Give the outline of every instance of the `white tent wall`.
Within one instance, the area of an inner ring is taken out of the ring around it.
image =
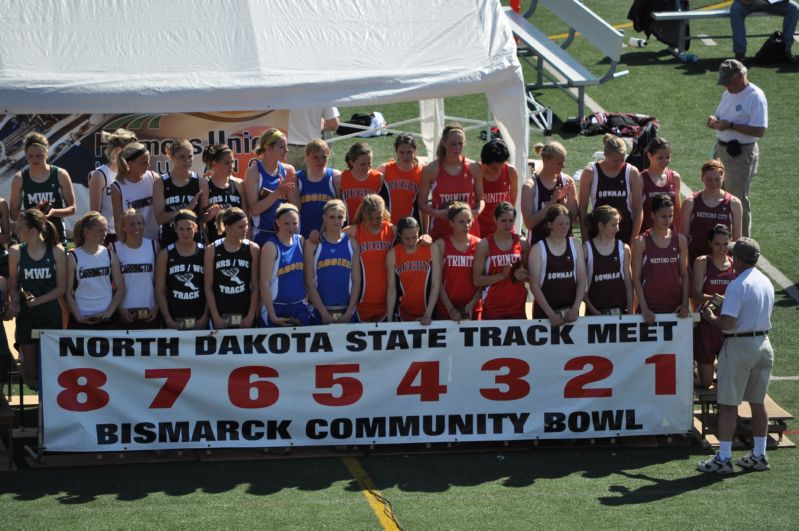
[[[0,111],[11,114],[122,113],[159,113],[285,109],[334,105],[343,107],[419,100],[426,143],[433,143],[443,121],[443,104],[424,101],[483,92],[521,171],[526,167],[528,130],[523,78],[512,35],[498,0],[391,0],[298,2],[286,0],[5,0],[0,18]]]

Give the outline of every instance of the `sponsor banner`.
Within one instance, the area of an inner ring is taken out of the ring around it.
[[[581,318],[572,324],[552,328],[548,321],[490,321],[436,322],[426,327],[413,322],[211,332],[140,331],[134,332],[48,331],[42,334],[43,445],[46,451],[117,451],[154,449],[293,446],[586,438],[676,433],[689,431],[692,412],[692,321],[661,314],[655,324],[646,325],[639,316]]]

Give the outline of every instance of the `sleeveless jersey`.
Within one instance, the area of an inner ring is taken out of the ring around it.
[[[315,284],[323,304],[327,309],[344,310],[348,307],[352,287],[352,281],[353,253],[350,240],[346,234],[342,234],[340,242],[330,242],[322,235],[315,251],[314,258]]]
[[[56,266],[52,248],[46,248],[45,252],[41,259],[35,261],[28,252],[27,244],[23,243],[19,247],[19,260],[17,274],[18,287],[37,297],[46,294],[57,287]],[[52,319],[61,315],[61,311],[58,300],[53,300],[30,309],[25,302],[24,297],[20,297],[20,303],[19,318],[30,320],[35,317],[46,319]]]
[[[694,357],[700,363],[712,363],[720,351],[724,341],[724,336],[721,330],[712,325],[703,319],[694,327]],[[702,293],[724,295],[729,284],[737,276],[732,265],[726,270],[720,270],[708,256],[706,264],[706,272],[703,280]]]
[[[119,260],[122,274],[125,281],[126,291],[121,307],[125,309],[136,308],[146,308],[151,309],[156,307],[154,283],[154,271],[156,258],[155,241],[144,238],[139,248],[134,249],[121,242],[114,242],[111,247]]]
[[[64,203],[61,188],[58,179],[58,175],[59,167],[50,164],[50,173],[46,180],[42,183],[34,182],[31,177],[29,169],[23,170],[22,175],[22,206],[24,211],[30,208],[35,208],[37,204],[43,201],[47,201],[52,208],[64,208]],[[59,217],[50,217],[49,220],[53,222],[57,230],[59,242],[65,242],[65,232],[63,219]]]
[[[651,237],[651,230],[644,234],[644,240],[646,247],[643,259],[641,278],[646,302],[650,310],[656,313],[672,313],[681,304],[682,296],[679,257],[679,235],[673,230],[671,241],[665,249],[657,246]]]
[[[373,234],[367,229],[365,224],[357,225],[356,239],[359,243],[360,258],[362,271],[362,280],[361,295],[357,307],[359,317],[362,322],[381,321],[386,315],[386,296],[387,290],[386,255],[392,247],[394,237],[392,226],[389,222],[383,221],[378,234]]]
[[[417,192],[421,174],[422,166],[417,164],[409,171],[402,171],[398,166],[396,161],[390,161],[384,166],[385,176],[385,182],[388,193],[388,208],[391,215],[391,222],[396,225],[399,220],[403,217],[409,216],[418,217],[416,206]]]
[[[431,195],[431,206],[435,209],[445,209],[452,203],[458,201],[466,203],[472,208],[476,208],[476,201],[474,187],[474,178],[464,157],[462,157],[462,164],[460,172],[456,175],[451,175],[445,171],[443,160],[439,160],[437,177],[432,186]],[[452,231],[447,219],[433,218],[430,234],[433,240],[439,239],[449,235]],[[471,225],[470,233],[480,237],[480,224],[476,222]]]
[[[470,233],[468,246],[465,252],[461,252],[451,241],[451,236],[443,239],[445,248],[442,259],[442,289],[446,291],[448,297],[455,308],[462,309],[471,301],[478,289],[473,283],[473,259],[475,251],[480,239]],[[436,310],[435,314],[437,319],[449,319],[448,313],[443,303],[439,300],[436,305]],[[474,315],[479,315],[481,311],[481,304],[479,300],[475,307]]]
[[[168,246],[167,255],[166,297],[170,314],[173,319],[193,318],[198,320],[206,310],[206,299],[204,289],[204,246],[196,243],[194,252],[187,257],[180,254],[175,244]]]
[[[191,172],[188,182],[182,186],[176,186],[169,171],[161,175],[163,186],[163,191],[165,208],[165,212],[176,212],[188,206],[200,190],[199,177],[196,172]],[[171,223],[168,223],[160,226],[160,246],[165,247],[177,241],[177,235]],[[198,232],[195,238],[201,238],[201,234]]]
[[[431,247],[426,245],[418,245],[413,254],[409,254],[402,245],[398,244],[394,247],[395,265],[394,270],[399,288],[399,310],[400,318],[404,321],[416,320],[424,315],[429,294],[431,278]]]
[[[297,174],[297,181],[299,189],[301,206],[300,209],[300,233],[306,239],[314,229],[321,231],[322,224],[323,210],[325,203],[336,198],[335,188],[333,182],[333,170],[330,168],[326,168],[322,178],[319,182],[313,182],[309,180],[306,170],[300,170]],[[355,214],[350,214],[353,218]]]
[[[588,285],[587,294],[590,301],[597,310],[620,309],[623,313],[628,310],[627,305],[626,290],[624,282],[624,243],[620,240],[616,240],[614,248],[609,255],[602,255],[591,240],[587,240],[587,281]]]
[[[484,237],[495,232],[496,228],[496,223],[494,217],[494,211],[496,206],[503,201],[510,201],[510,177],[508,164],[506,163],[501,170],[498,178],[494,181],[489,181],[483,178],[483,198],[485,201],[485,207],[478,217],[478,221],[481,235]]]
[[[379,194],[381,186],[380,181],[381,174],[376,170],[370,170],[366,180],[362,182],[355,179],[351,170],[344,170],[341,175],[341,197],[345,202],[347,206],[347,212],[349,220],[354,220],[356,216],[364,197],[370,194]]]
[[[483,293],[483,319],[514,318],[525,319],[525,305],[527,297],[527,289],[524,282],[514,282],[511,275],[495,284],[485,287]],[[492,275],[499,273],[507,266],[522,260],[522,248],[520,238],[517,234],[512,234],[513,241],[509,250],[502,250],[496,244],[493,234],[487,236],[488,246],[488,252],[485,265],[485,274]]]
[[[248,239],[243,240],[239,248],[233,252],[227,251],[224,246],[224,239],[219,239],[214,242],[214,270],[215,300],[219,314],[235,314],[246,315],[250,309],[252,264],[251,249],[251,243]]]
[[[108,165],[106,164],[98,167],[95,171],[100,172],[103,176],[105,183],[102,190],[101,213],[106,219],[108,223],[108,234],[115,234],[115,229],[113,211],[113,206],[111,196],[111,188],[116,178],[117,172],[110,169]]]
[[[543,209],[545,204],[550,200],[556,188],[561,188],[566,186],[567,182],[565,178],[565,174],[561,173],[556,180],[555,188],[549,190],[542,182],[538,175],[534,175],[533,181],[535,185],[533,192],[533,214],[537,213]],[[537,243],[546,237],[545,222],[542,221],[533,228],[528,237],[528,241],[531,246]],[[568,234],[569,238],[573,236],[571,226]]]
[[[268,240],[277,247],[277,253],[269,282],[273,304],[292,304],[306,300],[306,293],[304,281],[304,266],[301,237],[294,233],[290,246],[282,243],[275,234]]]
[[[641,172],[643,184],[643,219],[641,229],[641,234],[651,228],[653,223],[651,206],[653,197],[660,194],[666,194],[676,205],[676,197],[679,192],[676,187],[674,175],[671,169],[666,168],[665,172],[666,178],[666,184],[662,187],[654,184],[650,176],[648,168]],[[670,227],[674,231],[674,221]]]
[[[606,176],[597,162],[593,166],[594,173],[591,191],[591,198],[592,210],[604,205],[609,205],[619,211],[621,218],[617,238],[626,243],[630,243],[632,232],[632,216],[630,182],[630,175],[631,165],[627,163],[624,164],[616,177],[612,178]]]
[[[224,188],[217,187],[211,178],[207,179],[209,194],[208,205],[219,204],[223,210],[227,208],[234,207],[242,208],[243,200],[236,185],[232,180],[228,180],[228,185]],[[218,232],[216,225],[215,220],[209,220],[206,224],[205,230],[207,241],[214,242],[221,236]]]
[[[113,291],[111,281],[111,254],[107,247],[100,247],[95,254],[90,254],[81,248],[76,246],[70,253],[75,263],[75,288],[73,294],[76,305],[81,316],[88,316],[100,313],[107,309],[113,297]]]
[[[143,216],[145,221],[145,228],[143,236],[152,240],[158,240],[160,231],[160,227],[156,221],[153,206],[152,190],[154,182],[160,177],[151,171],[147,171],[143,175],[141,180],[134,183],[126,180],[124,182],[117,180],[112,184],[120,193],[122,200],[122,211],[132,207]]]
[[[286,170],[283,164],[279,160],[277,164],[277,173],[274,175],[269,175],[260,160],[256,160],[256,166],[260,176],[259,199],[260,200],[266,197],[277,189],[279,180],[285,179],[286,175]],[[279,206],[287,201],[283,199],[277,199],[269,208],[260,214],[252,216],[252,223],[253,229],[271,234],[275,233],[275,228],[276,212]]]
[[[707,235],[716,224],[723,224],[732,232],[731,194],[727,192],[717,206],[709,208],[702,198],[701,190],[693,193],[693,209],[691,217],[688,239],[689,258],[691,265],[697,256],[709,255],[711,251]]]
[[[551,308],[556,311],[573,305],[575,299],[577,283],[576,277],[575,242],[573,238],[568,238],[566,248],[563,254],[559,255],[553,254],[545,238],[538,243],[541,249],[542,260],[540,273],[538,281],[542,291]],[[546,319],[547,315],[534,300],[533,319]]]

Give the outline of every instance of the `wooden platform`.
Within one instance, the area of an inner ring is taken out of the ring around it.
[[[710,448],[719,448],[718,436],[716,394],[715,390],[696,390],[694,400],[693,433],[697,440],[704,446]],[[768,449],[783,448],[795,448],[796,444],[783,433],[787,430],[787,421],[792,420],[794,417],[767,395],[764,403],[769,417],[767,445]],[[738,421],[732,447],[738,449],[752,446],[751,418],[752,414],[748,403],[744,402],[738,408]]]

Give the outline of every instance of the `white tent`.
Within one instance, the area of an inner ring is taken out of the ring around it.
[[[365,0],[320,0],[309,2],[289,0],[2,0],[0,19],[0,111],[11,114],[112,113],[153,113],[286,109],[332,105],[347,106],[419,100],[423,134],[429,147],[443,125],[443,96],[484,93],[519,168],[526,167],[528,128],[522,72],[516,57],[516,47],[498,0]]]

